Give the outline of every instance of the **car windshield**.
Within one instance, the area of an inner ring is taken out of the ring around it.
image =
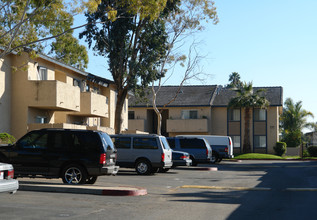
[[[160,139],[163,145],[164,149],[171,149],[166,138],[164,137],[160,137]]]

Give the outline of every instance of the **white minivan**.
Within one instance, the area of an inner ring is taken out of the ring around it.
[[[224,158],[234,158],[233,151],[233,145],[232,140],[230,136],[226,136],[206,135],[180,135],[176,137],[189,137],[204,138],[209,144],[212,149],[212,162],[219,162]]]
[[[149,174],[154,173],[160,169],[168,169],[172,167],[172,151],[165,137],[154,134],[118,134],[116,135],[110,135],[115,146],[117,150],[117,159],[116,161],[119,166],[129,168],[134,168],[138,174],[145,175]]]

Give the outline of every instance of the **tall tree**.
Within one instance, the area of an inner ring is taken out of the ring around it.
[[[284,103],[284,107],[282,115],[280,119],[281,119],[281,126],[283,130],[282,133],[283,137],[282,140],[290,147],[296,147],[300,145],[301,144],[302,130],[302,129],[311,127],[311,123],[308,123],[307,120],[308,117],[313,117],[312,113],[303,109],[302,108],[302,103],[303,102],[299,101],[295,103],[294,102],[291,98],[287,98]]]
[[[0,0],[0,58],[2,58],[13,51],[20,52],[26,47],[32,51],[33,55],[37,52],[43,52],[45,40],[51,40],[52,46],[51,54],[54,55],[58,59],[62,59],[66,64],[73,65],[81,69],[86,67],[88,62],[88,56],[85,47],[79,45],[78,40],[72,36],[73,15],[77,14],[85,9],[93,11],[101,0],[80,0],[80,2],[76,1],[56,0]],[[66,47],[65,41],[68,43]]]
[[[238,72],[231,72],[233,73],[229,75],[229,82],[230,82],[227,86],[227,88],[240,88],[244,85],[243,84],[240,80],[240,76]]]
[[[103,0],[95,13],[90,14],[86,14],[88,26],[86,26],[86,30],[80,34],[80,38],[85,37],[89,47],[92,47],[98,54],[107,58],[109,69],[111,73],[117,89],[117,99],[115,117],[115,132],[120,134],[122,122],[122,109],[129,90],[141,91],[151,82],[164,76],[165,72],[158,71],[156,67],[163,61],[166,55],[167,46],[167,35],[165,27],[165,18],[170,12],[178,10],[180,0],[163,0],[133,1],[127,0],[123,1],[107,0]],[[117,15],[118,19],[109,19],[108,7],[117,9]],[[103,24],[98,25],[95,23],[102,20]]]
[[[243,148],[243,152],[246,153],[251,153],[250,132],[251,112],[252,108],[264,108],[268,107],[269,103],[267,99],[263,96],[260,94],[265,90],[259,89],[254,91],[252,84],[252,82],[248,82],[250,83],[243,83],[242,87],[241,88],[233,89],[237,92],[237,96],[231,99],[228,106],[230,108],[238,107],[244,110],[244,131]]]
[[[198,32],[203,31],[205,27],[204,25],[210,21],[214,24],[218,24],[218,18],[215,5],[213,1],[205,0],[200,0],[190,1],[184,0],[177,13],[170,13],[166,20],[166,26],[168,33],[168,47],[165,57],[158,67],[158,71],[162,73],[166,72],[167,78],[163,83],[160,77],[157,82],[152,81],[152,100],[153,108],[158,118],[157,133],[161,135],[161,124],[162,118],[161,114],[164,108],[176,99],[183,85],[189,80],[194,78],[202,81],[201,75],[203,75],[202,71],[199,67],[199,63],[203,57],[199,53],[197,49],[197,45],[196,41],[191,44],[187,54],[182,54],[179,50],[186,40],[188,44],[188,37],[192,37]],[[156,98],[160,90],[162,84],[165,84],[172,75],[175,74],[174,68],[178,63],[180,66],[185,67],[184,71],[180,70],[177,74],[180,80],[179,88],[172,99],[170,100],[159,110],[156,105]],[[154,87],[155,83],[159,86]]]

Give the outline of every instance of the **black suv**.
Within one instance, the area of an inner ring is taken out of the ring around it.
[[[116,150],[109,136],[105,133],[97,131],[60,129],[43,129],[32,131],[26,134],[13,145],[0,146],[0,161],[10,163],[14,166],[15,172],[15,176],[20,177],[34,177],[38,175],[48,178],[62,178],[63,182],[69,184],[82,184],[87,183],[92,184],[96,182],[98,176],[103,175],[115,175],[118,171],[119,167],[115,166],[116,160]]]

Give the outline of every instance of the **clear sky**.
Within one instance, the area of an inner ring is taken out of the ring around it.
[[[253,86],[282,86],[284,91],[283,95],[284,100],[289,97],[296,101],[302,101],[304,109],[311,111],[316,117],[308,121],[317,121],[317,15],[317,0],[304,0],[300,1],[290,0],[268,0],[264,1],[254,0],[215,0],[220,23],[216,25],[208,23],[205,30],[195,35],[196,41],[202,42],[200,48],[200,54],[206,56],[202,63],[203,69],[209,76],[204,82],[192,81],[186,84],[193,85],[202,84],[223,85],[227,84],[229,76],[232,72],[239,72],[242,81],[253,82]],[[97,57],[90,51],[87,71],[100,76],[111,79],[111,75],[107,70],[106,62],[104,58]],[[176,72],[175,78],[167,82],[167,85],[177,84],[178,77]],[[83,18],[76,18],[76,24],[84,23]]]

